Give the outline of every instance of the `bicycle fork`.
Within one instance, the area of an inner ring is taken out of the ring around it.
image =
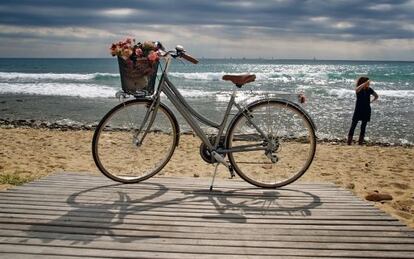
[[[143,142],[150,129],[151,128],[156,116],[158,110],[159,104],[159,98],[155,99],[148,108],[146,112],[145,116],[141,125],[137,132],[134,135],[134,143],[137,147],[138,146],[142,145]],[[143,130],[145,131],[144,132],[141,138],[139,140],[139,135]],[[144,129],[145,125],[146,124],[149,119],[149,122],[145,130]]]

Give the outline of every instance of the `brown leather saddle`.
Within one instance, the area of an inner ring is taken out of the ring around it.
[[[244,85],[245,84],[255,81],[256,77],[254,74],[247,74],[243,75],[225,75],[221,78],[226,81],[230,81],[234,83],[237,87],[240,87]]]

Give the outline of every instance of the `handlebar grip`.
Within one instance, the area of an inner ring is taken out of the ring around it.
[[[192,57],[191,56],[184,53],[182,53],[181,57],[194,64],[197,64],[199,61],[196,59]]]

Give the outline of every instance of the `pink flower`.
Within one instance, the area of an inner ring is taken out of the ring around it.
[[[112,56],[116,56],[117,54],[117,45],[113,44],[112,45],[110,49],[110,52]]]
[[[128,60],[132,53],[132,50],[129,48],[123,48],[121,54],[123,59]]]
[[[143,52],[142,49],[138,48],[136,48],[135,51],[135,55],[138,57],[142,57],[143,56]]]
[[[154,43],[150,41],[145,41],[147,42],[144,42],[142,46],[143,50],[154,50],[155,48],[155,47]]]
[[[154,62],[158,61],[159,57],[157,53],[158,52],[151,51],[147,57],[147,59],[152,63],[156,63]]]
[[[159,53],[156,52],[157,49],[155,43],[151,41],[147,41],[142,44],[140,43],[136,43],[135,39],[131,38],[126,38],[125,40],[117,42],[112,44],[110,48],[110,54],[113,56],[117,56],[122,58],[126,60],[130,59],[132,55],[133,55],[139,58],[146,57],[145,63],[149,61],[151,65],[159,60]]]

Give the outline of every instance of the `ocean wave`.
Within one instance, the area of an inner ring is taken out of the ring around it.
[[[286,84],[298,83],[307,84],[317,85],[338,84],[347,84],[355,80],[335,79],[328,79],[327,75],[323,73],[316,74],[316,73],[309,74],[295,73],[291,73],[283,71],[273,71],[269,72],[262,72],[250,73],[256,75],[256,81],[262,82],[266,82]],[[176,78],[189,80],[202,81],[221,81],[224,74],[225,75],[239,75],[243,73],[211,72],[170,72],[169,75]]]
[[[390,97],[405,98],[409,98],[414,97],[414,90],[374,90],[379,94],[377,95]]]
[[[169,75],[173,77],[185,79],[196,80],[214,81],[218,81],[221,80],[223,75],[227,74],[223,72],[198,72],[190,73],[174,72],[170,72]]]
[[[215,91],[206,91],[191,89],[179,89],[180,92],[182,96],[190,98],[203,98],[209,96],[213,96],[217,94],[217,92]]]
[[[194,80],[207,81],[221,81],[224,74],[225,75],[239,75],[243,73],[237,73],[215,72],[190,72],[186,73],[182,72],[170,72],[169,75],[173,77],[184,79]],[[276,73],[273,72],[269,73],[250,73],[256,75],[256,80],[260,81],[263,80],[272,80],[287,81],[291,81],[292,77],[280,75]]]
[[[0,93],[37,95],[54,96],[70,96],[87,98],[114,97],[116,92],[122,89],[114,88],[98,84],[78,83],[0,83]],[[218,92],[212,91],[205,91],[193,89],[180,89],[180,93],[186,98],[202,98],[215,96]]]
[[[289,100],[296,101],[297,95],[296,93],[287,92],[281,91],[256,91],[252,92],[248,91],[239,91],[236,96],[236,102],[248,102],[248,103],[264,98],[274,98],[285,99]],[[216,92],[215,97],[216,101],[221,102],[227,102],[231,99],[230,98],[232,92],[228,91],[224,91],[220,92]]]
[[[387,97],[406,98],[410,98],[414,97],[414,90],[375,90],[381,98],[381,96]],[[327,92],[331,95],[337,96],[342,98],[347,97],[353,97],[355,96],[355,92],[354,90],[346,89],[332,89]]]
[[[70,96],[87,98],[110,97],[114,97],[117,90],[111,87],[94,84],[76,83],[39,83],[35,84],[13,83],[0,83],[0,93],[25,94],[34,95],[57,96]]]
[[[119,74],[105,73],[91,73],[87,74],[69,73],[30,73],[8,72],[0,72],[0,81],[25,81],[32,80],[30,81],[39,80],[59,80],[82,81],[87,81],[97,79],[102,79],[115,78],[119,77]]]
[[[350,97],[355,97],[355,90],[345,89],[330,89],[329,91],[328,89],[328,94],[331,95],[336,96],[341,98]]]

